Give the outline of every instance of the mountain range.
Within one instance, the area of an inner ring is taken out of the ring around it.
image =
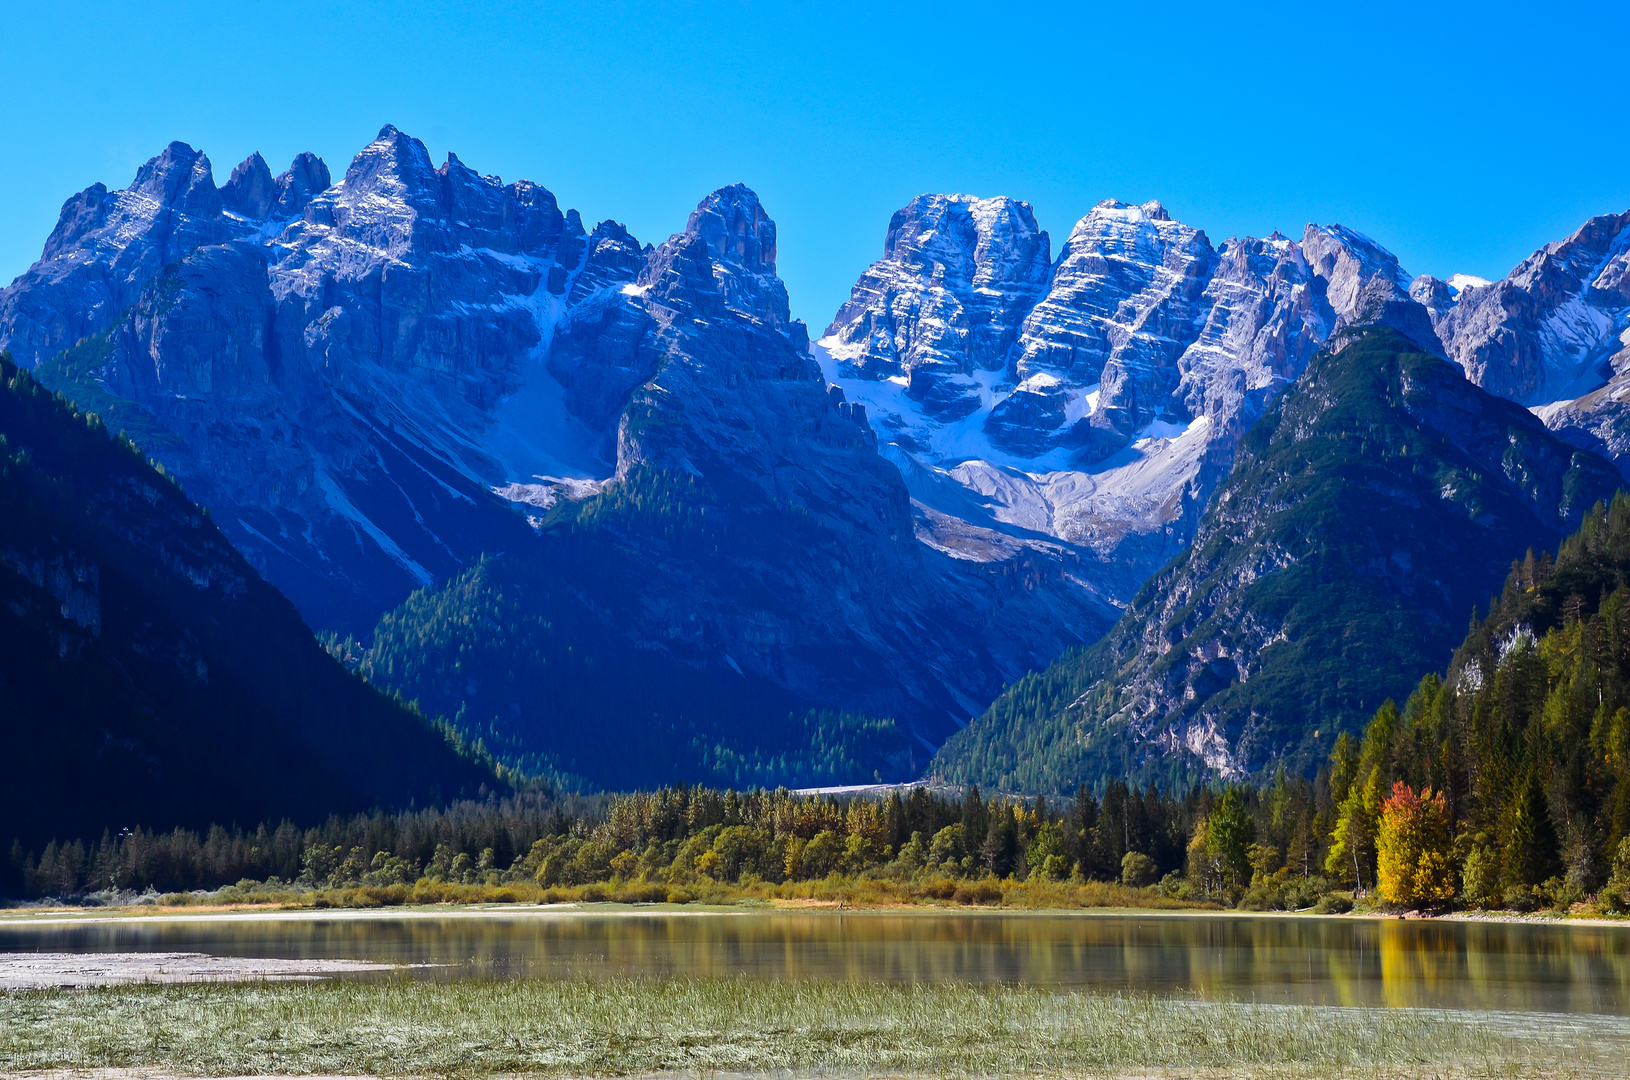
[[[1261,499],[1282,497],[1298,439],[1337,440],[1360,412],[1446,469],[1469,470],[1481,512],[1411,471],[1409,502],[1432,527],[1497,516],[1498,525],[1435,545],[1377,533],[1372,556],[1415,560],[1403,577],[1441,583],[1449,607],[1486,595],[1528,544],[1550,544],[1587,505],[1630,466],[1630,422],[1619,419],[1630,319],[1630,215],[1597,217],[1498,281],[1414,279],[1376,242],[1338,224],[1217,244],[1155,204],[1100,203],[1054,251],[1025,202],[941,194],[917,197],[889,221],[883,251],[816,342],[795,319],[776,269],[776,224],[741,184],[712,192],[669,240],[644,245],[611,220],[590,228],[539,185],[484,176],[387,125],[337,180],[309,154],[278,176],[255,154],[217,187],[207,156],[174,142],[120,191],[97,184],[69,200],[36,265],[0,294],[0,344],[44,382],[138,443],[210,509],[222,532],[351,665],[518,761],[617,785],[689,776],[825,782],[907,776],[1017,679],[1098,642],[1121,658],[1093,676],[1124,697],[1148,634],[1215,657],[1263,645],[1205,636],[1255,603],[1234,587],[1206,621],[1172,623],[1182,591],[1224,567],[1260,567],[1277,528]],[[1215,716],[1217,740],[1196,754],[1180,736],[1156,771],[1243,771],[1302,752],[1304,715]],[[981,757],[958,750],[935,767],[949,775],[1019,781],[995,764],[1023,742]],[[1436,629],[1387,662],[1407,681],[1438,662]],[[1344,407],[1290,399],[1334,384],[1367,396]],[[1381,383],[1360,379],[1350,357],[1386,355]],[[1193,554],[1225,540],[1237,554],[1196,569]],[[1472,410],[1476,439],[1431,428]],[[1364,710],[1389,675],[1352,692],[1354,715]]]
[[[1388,328],[1368,328],[1321,352],[1240,441],[1234,467],[1216,493],[1189,548],[1149,581],[1105,638],[1020,681],[943,747],[933,766],[942,780],[993,784],[1001,789],[1067,794],[1079,784],[1118,778],[1158,781],[1169,789],[1209,778],[1240,779],[1280,768],[1305,775],[1327,758],[1338,735],[1359,729],[1383,700],[1405,698],[1419,677],[1453,653],[1480,604],[1484,612],[1516,553],[1552,550],[1620,486],[1619,474],[1601,457],[1563,442],[1523,407],[1479,389],[1450,364]]]

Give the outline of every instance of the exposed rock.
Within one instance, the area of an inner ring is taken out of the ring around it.
[[[0,294],[0,349],[9,350],[20,363],[31,366],[112,325],[162,267],[201,245],[222,243],[235,234],[236,227],[223,218],[221,198],[214,185],[207,156],[178,141],[143,166],[128,189],[111,193],[99,183],[68,200],[38,262]]]
[[[1030,205],[1005,198],[979,200],[965,195],[922,195],[896,213],[890,221],[882,259],[864,273],[825,333],[831,350],[855,374],[872,379],[904,377],[908,394],[931,417],[953,421],[980,408],[976,371],[1002,371],[1024,315],[1041,295],[1049,276],[1050,241],[1036,225]]]
[[[1497,588],[1511,562],[1528,550],[1554,546],[1618,480],[1606,463],[1555,438],[1526,410],[1468,384],[1453,365],[1421,351],[1397,331],[1371,328],[1317,357],[1240,442],[1238,459],[1201,519],[1193,546],[1151,579],[1104,640],[1018,685],[940,751],[930,774],[1008,791],[1060,793],[1115,777],[1183,786],[1196,781],[1266,775],[1280,763],[1300,772],[1325,759],[1338,733],[1357,731],[1387,696],[1401,700],[1424,672],[1441,663],[1462,636],[1466,614]]]
[[[1624,335],[1630,328],[1630,213],[1593,217],[1568,239],[1548,245],[1518,265],[1504,280],[1463,290],[1453,305],[1435,313],[1435,322],[1451,357],[1475,384],[1531,407],[1576,398],[1602,387],[1630,358]]]
[[[234,168],[227,183],[221,187],[222,202],[226,209],[245,218],[259,220],[268,217],[277,204],[278,194],[277,183],[262,156],[257,152]]]
[[[332,182],[329,169],[321,159],[308,152],[302,152],[295,157],[289,169],[277,177],[276,184],[278,192],[277,208],[280,217],[300,217],[313,198],[330,187]]]
[[[1429,315],[1408,297],[1397,261],[1372,241],[1342,226],[1308,227],[1301,243],[1284,238],[1231,240],[1214,250],[1204,233],[1175,221],[1158,202],[1137,206],[1106,200],[1076,225],[1004,360],[988,360],[959,384],[971,411],[946,413],[937,401],[899,392],[889,349],[903,327],[919,350],[962,339],[939,331],[949,322],[922,316],[952,301],[967,308],[965,279],[966,245],[901,242],[924,232],[939,240],[939,219],[924,216],[947,205],[947,197],[923,196],[895,215],[883,259],[867,271],[821,344],[829,379],[842,383],[850,399],[862,404],[922,506],[1020,540],[1031,534],[1066,541],[1099,566],[1091,577],[1109,598],[1126,601],[1144,579],[1190,540],[1198,509],[1227,470],[1238,438],[1331,334],[1371,321],[1394,326],[1436,350]],[[1029,277],[1009,274],[1009,284],[986,292],[1011,297],[1009,323],[1029,293]],[[981,265],[1004,268],[1030,265],[1029,256],[998,258],[994,235]],[[916,322],[903,322],[889,313],[915,313]]]

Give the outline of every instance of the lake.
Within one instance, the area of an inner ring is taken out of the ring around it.
[[[292,959],[335,958],[419,965],[423,978],[561,976],[580,974],[729,975],[912,983],[954,980],[1294,1004],[1394,1006],[1630,1015],[1630,927],[1198,914],[817,911],[592,909],[520,909],[392,912],[250,913],[210,916],[0,921],[0,952],[198,952],[222,956]]]

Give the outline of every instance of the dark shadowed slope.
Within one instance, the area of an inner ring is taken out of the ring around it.
[[[78,414],[4,357],[0,362],[0,731],[6,750],[0,794],[0,838],[93,835],[107,828],[322,817],[330,813],[454,796],[499,783],[491,769],[461,752],[439,731],[346,672],[319,646],[291,603],[258,576],[199,509],[128,442],[111,438],[95,415]]]

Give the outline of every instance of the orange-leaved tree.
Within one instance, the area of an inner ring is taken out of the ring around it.
[[[1376,839],[1378,889],[1382,899],[1392,904],[1413,906],[1451,900],[1457,894],[1452,865],[1449,813],[1444,795],[1425,787],[1419,794],[1400,780],[1394,783],[1391,794],[1382,804]]]

